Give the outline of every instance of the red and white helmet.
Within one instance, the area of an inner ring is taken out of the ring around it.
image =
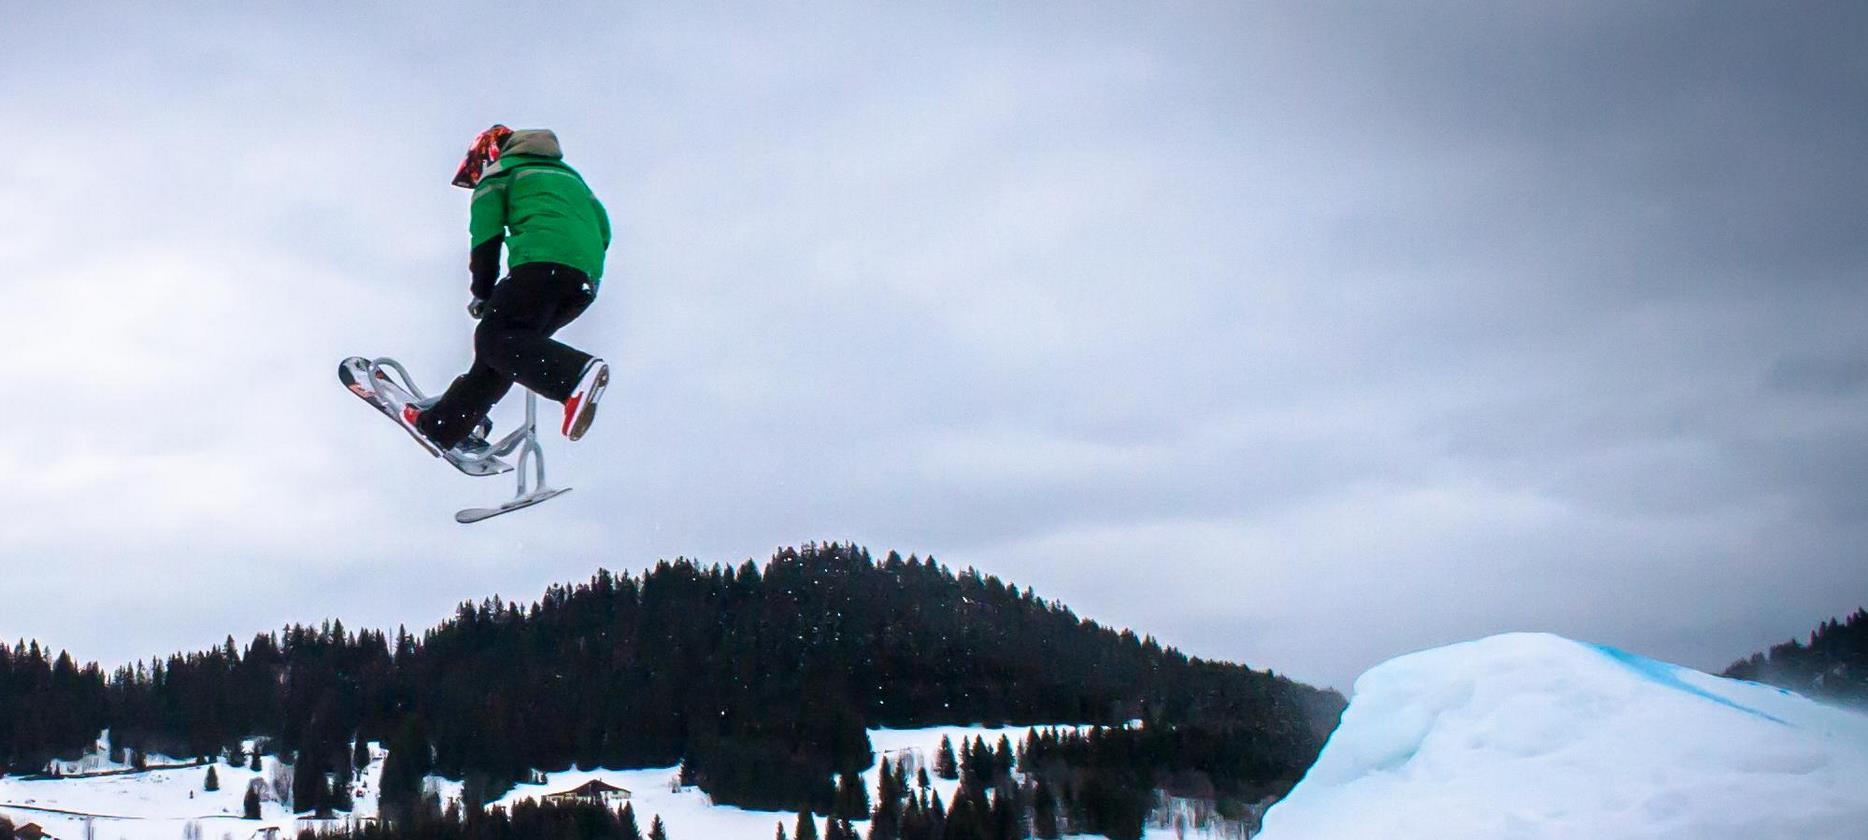
[[[470,189],[476,186],[481,177],[485,167],[498,159],[501,145],[512,136],[513,130],[501,124],[496,124],[477,135],[453,178],[452,185]]]

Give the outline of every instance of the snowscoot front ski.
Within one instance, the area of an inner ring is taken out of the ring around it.
[[[443,459],[467,475],[478,477],[501,474],[513,470],[512,465],[490,451],[472,455],[440,449],[404,419],[402,412],[404,405],[411,404],[424,409],[436,401],[423,394],[400,363],[388,358],[371,360],[353,356],[342,361],[338,371],[340,382],[399,426],[430,454]],[[401,379],[392,378],[392,372]]]

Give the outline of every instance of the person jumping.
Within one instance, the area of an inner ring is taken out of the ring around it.
[[[579,174],[564,162],[559,140],[550,129],[515,130],[496,124],[477,136],[451,183],[473,190],[470,214],[470,315],[480,321],[474,336],[474,361],[467,372],[456,378],[437,401],[425,408],[406,404],[402,417],[440,449],[471,453],[487,449],[485,416],[515,382],[564,406],[562,433],[574,442],[586,435],[610,376],[605,361],[551,339],[554,333],[581,315],[596,298],[612,233],[606,211]],[[502,245],[506,251],[509,275],[498,281]]]

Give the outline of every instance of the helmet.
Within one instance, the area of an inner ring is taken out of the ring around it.
[[[481,177],[485,167],[498,159],[501,145],[512,136],[513,130],[501,124],[496,124],[476,136],[452,181],[453,185],[470,189],[476,186]]]

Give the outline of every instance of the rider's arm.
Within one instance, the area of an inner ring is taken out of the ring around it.
[[[471,278],[470,288],[472,296],[477,299],[484,300],[491,298],[500,270],[501,247],[503,243],[503,235],[497,235],[471,249],[469,265]]]
[[[470,237],[472,248],[470,254],[471,293],[480,300],[490,298],[500,270],[500,257],[506,223],[506,191],[509,179],[501,177],[483,179],[474,192],[470,207]]]

